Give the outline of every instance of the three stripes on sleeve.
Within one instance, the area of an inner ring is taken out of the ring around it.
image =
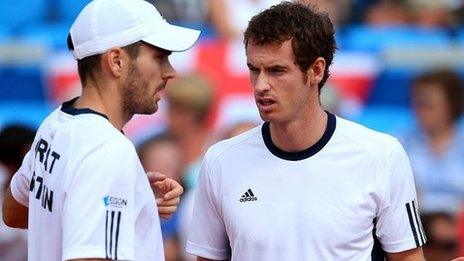
[[[118,248],[119,232],[121,217],[121,211],[112,211],[106,210],[105,233],[105,250],[107,259],[118,259]],[[411,228],[415,241],[416,247],[420,247],[426,243],[427,239],[422,226],[415,201],[412,201],[405,204],[406,209],[408,216],[409,221]],[[253,196],[254,196],[251,191],[246,191],[248,192]]]
[[[112,211],[106,210],[105,233],[105,245],[106,259],[110,259],[114,260],[118,259],[118,246],[119,232],[121,216],[121,211]]]
[[[423,229],[417,209],[417,205],[415,201],[412,201],[405,204],[411,228],[415,241],[416,247],[419,247],[425,244],[427,240],[426,236]]]

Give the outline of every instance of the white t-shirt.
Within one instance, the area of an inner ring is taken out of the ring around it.
[[[88,109],[76,109],[72,107],[73,100],[56,110],[44,120],[37,133],[31,149],[26,156],[21,167],[12,179],[11,186],[12,195],[20,203],[29,208],[28,235],[28,252],[29,260],[39,260],[48,261],[84,258],[100,258],[130,260],[164,260],[163,248],[158,214],[154,196],[145,173],[141,165],[133,145],[122,133],[112,126],[105,116]]]
[[[391,136],[373,131],[357,124],[329,114],[327,128],[323,136],[316,144],[301,152],[289,153],[282,151],[272,143],[268,122],[234,138],[220,142],[209,149],[205,156],[199,180],[187,249],[189,253],[211,259],[254,260],[377,260],[386,252],[399,252],[422,246],[426,239],[418,218],[416,193],[409,161],[401,145]]]

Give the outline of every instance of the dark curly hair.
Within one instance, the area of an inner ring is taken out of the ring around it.
[[[249,42],[254,44],[263,45],[273,43],[282,43],[291,39],[293,52],[296,60],[296,64],[300,67],[301,71],[306,72],[319,56],[325,59],[326,65],[323,78],[318,86],[320,90],[328,79],[329,75],[329,67],[332,63],[336,49],[335,34],[332,23],[329,18],[327,13],[317,11],[314,5],[308,5],[301,3],[283,2],[260,13],[252,18],[244,34],[244,43],[247,48]]]

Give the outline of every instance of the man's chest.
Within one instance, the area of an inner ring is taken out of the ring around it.
[[[376,189],[379,181],[373,168],[370,174],[357,172],[355,166],[348,168],[335,164],[329,167],[311,164],[285,165],[272,164],[257,171],[256,170],[237,173],[225,183],[231,185],[223,190],[221,205],[225,225],[229,239],[233,248],[235,242],[241,242],[249,247],[261,249],[269,247],[286,249],[285,245],[293,246],[305,242],[309,245],[315,246],[319,245],[346,246],[348,242],[354,242],[365,241],[372,238],[373,221],[375,217],[379,200],[379,193]],[[245,167],[240,170],[245,171]]]

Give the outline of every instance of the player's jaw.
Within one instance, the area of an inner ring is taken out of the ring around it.
[[[145,77],[143,77],[139,70],[134,66],[131,71],[128,78],[124,84],[123,91],[123,109],[124,113],[130,116],[137,114],[151,114],[157,111],[158,107],[157,103],[160,99],[160,93],[165,87],[164,81],[156,85],[151,82]]]
[[[145,98],[147,103],[146,107],[148,107],[149,108],[147,112],[143,114],[150,114],[155,113],[158,109],[159,108],[158,103],[161,99],[167,83],[166,81],[163,81],[150,90],[153,90],[151,94],[149,92]]]
[[[140,96],[138,102],[139,106],[137,114],[151,114],[155,113],[158,109],[158,102],[161,100],[162,92],[166,87],[166,83],[167,82],[163,81],[162,82],[158,84],[154,87],[150,87],[146,86],[145,93]],[[144,89],[143,86],[142,89]]]

